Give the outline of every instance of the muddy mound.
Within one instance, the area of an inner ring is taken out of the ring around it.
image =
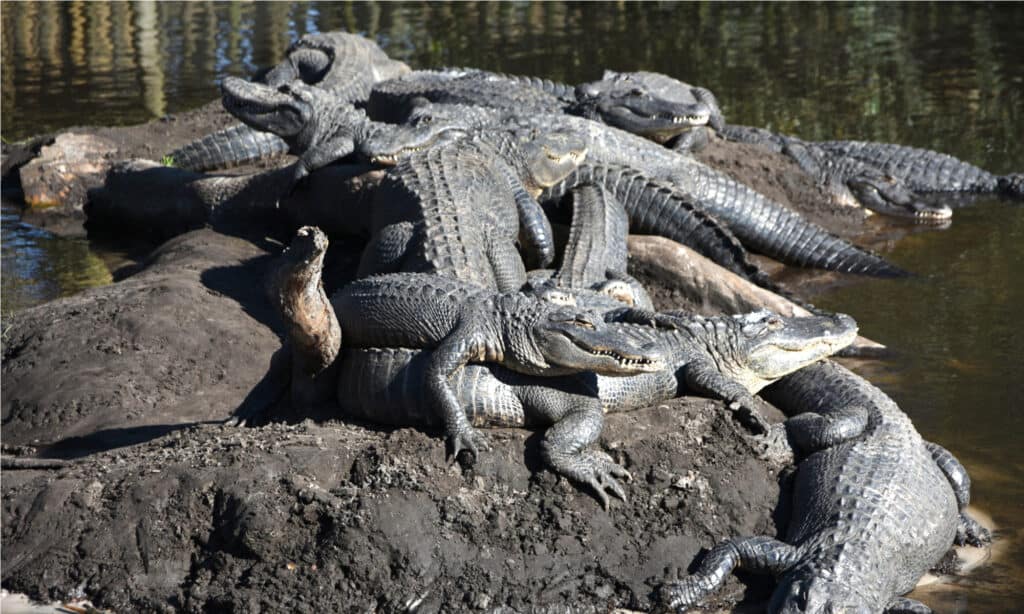
[[[409,429],[391,431],[333,422],[241,428],[207,425],[180,430],[127,450],[98,454],[58,470],[5,472],[3,519],[3,581],[6,588],[60,599],[75,591],[118,611],[403,611],[417,604],[419,612],[513,609],[517,611],[563,610],[570,603],[574,611],[649,608],[652,584],[664,578],[666,568],[686,566],[702,547],[724,534],[773,533],[772,510],[779,491],[773,467],[760,460],[719,403],[682,398],[666,406],[609,417],[600,445],[633,473],[628,503],[616,501],[607,513],[593,497],[541,467],[536,434],[517,429],[488,431],[494,448],[469,469],[445,463],[442,438]],[[743,586],[733,579],[721,598],[738,598]]]
[[[228,418],[241,405],[268,401],[273,382],[265,382],[272,356],[280,346],[280,338],[271,327],[277,324],[261,292],[269,254],[250,243],[204,230],[177,237],[154,251],[142,271],[118,283],[25,310],[5,319],[2,372],[4,393],[2,404],[3,443],[6,447],[27,446],[48,448],[47,454],[61,456],[134,443],[183,424]]]

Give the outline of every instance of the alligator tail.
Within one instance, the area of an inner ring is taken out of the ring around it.
[[[770,281],[767,275],[748,259],[747,252],[735,237],[713,217],[671,187],[651,179],[637,170],[627,167],[584,164],[562,181],[545,192],[547,198],[558,199],[575,186],[587,183],[601,185],[619,199],[628,214],[631,232],[659,235],[689,246],[718,264],[755,284],[775,292],[780,292],[780,288]]]
[[[279,137],[271,133],[257,131],[243,124],[238,124],[214,133],[207,135],[180,148],[170,154],[175,167],[198,172],[228,168],[282,155],[288,152],[288,145]]]
[[[793,266],[883,277],[904,277],[909,274],[878,255],[850,243],[746,186],[699,163],[694,163],[687,167],[685,181],[694,184],[698,202],[726,224],[742,242],[753,250]]]

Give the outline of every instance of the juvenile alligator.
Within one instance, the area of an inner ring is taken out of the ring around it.
[[[872,211],[887,215],[912,219],[923,222],[942,222],[952,217],[952,211],[948,206],[931,204],[921,200],[900,181],[856,157],[848,156],[815,143],[757,128],[729,124],[718,132],[728,140],[756,145],[788,156],[806,173],[832,194],[838,204],[853,206],[863,206]]]
[[[371,240],[359,265],[359,276],[393,272],[419,272],[445,275],[498,291],[520,290],[526,282],[526,269],[514,243],[520,238],[529,263],[544,266],[555,256],[550,226],[534,197],[544,188],[563,178],[585,157],[586,149],[578,139],[558,132],[534,137],[525,143],[512,133],[491,130],[478,132],[471,138],[460,139],[403,157],[376,189],[371,224]]]
[[[666,100],[631,83],[606,78],[574,87],[536,78],[495,73],[476,69],[444,69],[437,71],[417,71],[375,85],[369,97],[368,110],[371,116],[387,121],[400,121],[409,114],[411,108],[425,100],[437,103],[474,105],[526,114],[542,113],[555,114],[566,113],[605,123],[659,142],[667,141],[688,130],[707,123],[712,109],[699,100]]]
[[[721,585],[734,568],[774,574],[780,580],[768,606],[769,612],[916,612],[931,612],[923,603],[899,596],[911,590],[922,575],[956,543],[981,544],[990,540],[988,532],[963,512],[969,501],[970,480],[965,470],[948,451],[921,438],[908,418],[890,398],[862,378],[828,360],[782,379],[766,395],[787,413],[798,413],[784,425],[793,444],[808,456],[798,465],[793,494],[793,511],[785,541],[759,537],[725,540],[709,552],[694,575],[663,587],[660,594],[667,605],[678,610],[697,603]]]
[[[306,34],[290,46],[285,59],[262,76],[261,82],[272,88],[288,85],[297,80],[331,92],[339,100],[352,103],[366,99],[373,84],[409,72],[409,67],[404,63],[390,59],[373,41],[358,35],[340,32]],[[202,171],[225,168],[288,153],[288,144],[276,135],[243,125],[235,125],[196,140],[171,153],[176,167],[196,171]]]
[[[480,107],[426,103],[415,108],[409,116],[415,120],[426,117],[461,122],[468,126],[499,126],[515,129],[532,129],[543,133],[555,130],[571,131],[587,143],[588,159],[591,164],[619,168],[640,169],[646,177],[670,184],[680,200],[692,203],[726,226],[746,247],[791,265],[887,277],[904,276],[905,272],[875,254],[846,242],[787,208],[698,162],[643,138],[587,119],[566,115],[537,114],[525,115]],[[631,197],[620,197],[623,204],[630,211]]]
[[[959,192],[994,193],[1019,198],[1024,197],[1024,184],[1019,173],[1003,176],[998,176],[947,154],[930,150],[893,144],[861,141],[825,141],[817,144],[831,153],[855,159],[877,168],[882,172],[898,179],[914,192]]]
[[[351,283],[330,299],[344,334],[346,347],[403,347],[433,350],[424,379],[428,403],[441,414],[454,455],[466,448],[476,457],[488,444],[469,422],[451,383],[452,377],[470,362],[489,362],[503,365],[517,372],[548,377],[584,371],[620,375],[655,372],[664,367],[664,358],[652,347],[643,346],[627,335],[621,335],[585,311],[563,307],[519,292],[501,293],[439,275],[401,273],[368,278]],[[578,453],[601,431],[599,423],[590,437],[576,432],[573,441],[579,444],[560,467],[555,460],[555,468],[573,477],[582,471],[602,471]]]

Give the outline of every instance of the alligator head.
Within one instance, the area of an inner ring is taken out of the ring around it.
[[[669,100],[657,94],[640,81],[629,79],[627,75],[618,74],[613,77],[579,85],[576,89],[577,104],[585,115],[597,115],[607,124],[645,137],[658,142],[664,142],[696,126],[706,125],[712,112],[709,106],[699,101],[687,102]]]
[[[780,614],[869,614],[880,611],[885,604],[877,604],[873,608],[868,599],[847,583],[818,577],[810,570],[803,570],[783,577],[773,594],[768,608],[769,612]]]
[[[353,151],[356,132],[362,129],[367,122],[364,114],[326,91],[299,81],[275,87],[227,76],[222,83],[222,102],[227,111],[254,129],[279,135],[288,145],[291,153],[300,156],[298,177],[349,154]]]
[[[537,318],[509,346],[518,365],[517,370],[544,375],[555,375],[585,371],[609,375],[628,375],[661,371],[666,365],[662,352],[653,344],[644,344],[608,326],[592,312],[538,301],[542,307]]]
[[[587,144],[583,138],[570,132],[554,131],[544,134],[530,134],[521,146],[521,154],[524,164],[525,184],[535,197],[543,190],[554,185],[566,177],[584,161],[587,153]]]
[[[377,166],[394,166],[405,156],[467,136],[468,132],[465,126],[458,119],[442,117],[435,118],[429,114],[410,119],[404,124],[382,124],[380,129],[373,130],[357,145],[357,151],[362,158]]]
[[[752,393],[786,375],[835,353],[850,344],[856,336],[857,326],[853,318],[843,314],[788,318],[766,311],[760,311],[715,320],[715,341],[709,344],[716,355],[716,362],[723,374],[744,386]]]
[[[345,69],[355,62],[363,62],[371,72],[375,82],[396,77],[411,70],[405,63],[390,59],[373,41],[356,34],[340,32],[306,34],[291,45],[284,60],[269,71],[264,78],[265,82],[274,87],[300,80],[307,84],[320,84],[329,88],[334,86],[336,81],[348,76]],[[339,54],[348,60],[349,66],[339,68],[337,59]]]
[[[912,219],[919,222],[934,223],[944,223],[950,220],[953,214],[952,209],[945,205],[928,203],[921,200],[900,182],[892,177],[873,170],[866,169],[854,177],[847,179],[846,184],[856,201],[871,211],[891,216]]]

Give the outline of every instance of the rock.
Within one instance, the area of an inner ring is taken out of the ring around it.
[[[39,156],[23,165],[19,172],[26,205],[33,208],[59,207],[66,211],[80,211],[87,199],[87,190],[100,185],[112,162],[110,158],[116,153],[117,147],[112,141],[92,134],[69,133],[57,134],[53,143],[40,148]]]

